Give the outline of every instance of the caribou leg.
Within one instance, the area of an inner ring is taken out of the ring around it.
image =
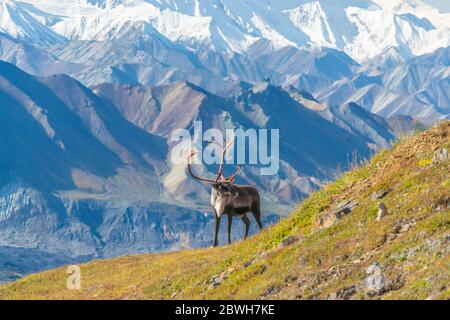
[[[261,219],[261,211],[259,207],[259,205],[252,210],[253,217],[254,216],[257,223],[261,231],[263,229],[263,225]]]
[[[213,247],[217,247],[218,243],[218,238],[220,223],[221,217],[218,217],[216,213],[215,216],[215,224],[216,222],[215,231],[215,235]]]
[[[242,220],[245,224],[245,231],[244,240],[246,240],[248,235],[249,228],[251,223],[250,219],[246,216],[248,215],[243,215],[241,218]]]
[[[231,244],[231,229],[232,225],[233,215],[232,213],[228,213],[228,244]]]

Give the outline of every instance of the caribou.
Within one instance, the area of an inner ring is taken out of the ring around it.
[[[187,159],[187,166],[189,174],[196,180],[207,183],[211,186],[211,204],[214,210],[215,224],[215,235],[213,245],[215,248],[218,244],[218,237],[221,218],[224,214],[228,216],[228,244],[231,244],[231,229],[233,217],[238,215],[245,224],[245,230],[244,241],[247,237],[251,222],[247,214],[252,213],[261,231],[263,227],[261,219],[261,212],[260,197],[257,189],[249,185],[238,185],[234,184],[235,177],[241,172],[242,166],[238,165],[234,173],[228,177],[223,177],[223,168],[226,151],[234,143],[231,142],[222,148],[219,170],[215,179],[209,179],[197,176],[193,171],[191,167],[191,160],[197,153],[193,151]]]

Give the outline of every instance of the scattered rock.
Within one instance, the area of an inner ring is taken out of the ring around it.
[[[408,231],[413,225],[412,223],[406,223],[408,224],[401,225],[399,231],[399,233],[403,233]]]
[[[389,242],[395,240],[397,238],[398,234],[397,232],[396,234],[396,229],[394,229],[394,233],[390,233],[385,235],[385,242]]]
[[[402,225],[400,229],[400,233],[407,232],[413,225],[413,223],[408,223],[403,225]]]
[[[337,292],[337,298],[340,299],[346,300],[348,299],[357,292],[357,290],[356,286],[351,286],[349,287],[348,287],[341,289]]]
[[[224,280],[225,281],[228,277],[228,274],[225,272],[221,272],[223,273],[214,276],[210,279],[208,283],[210,284],[209,289],[214,289],[220,286]]]
[[[347,300],[358,291],[356,286],[351,286],[349,287],[343,288],[339,290],[328,295],[327,299],[330,300]]]
[[[424,230],[423,230],[419,232],[414,235],[413,239],[416,241],[420,240],[427,237],[427,232]]]
[[[440,148],[436,150],[435,149],[433,156],[432,163],[434,164],[438,164],[447,161],[449,157],[449,153],[447,148]]]
[[[317,273],[314,280],[317,285],[319,285],[328,281],[329,280],[329,276],[328,276],[327,272],[322,271],[318,273]]]
[[[442,242],[438,239],[428,239],[425,244],[424,247],[425,250],[435,251],[436,250],[440,247],[441,243]]]
[[[315,287],[320,283],[319,276],[320,275],[311,276],[305,275],[301,275],[297,280],[295,284],[297,289],[297,295],[296,297],[300,299],[305,299],[307,295],[307,292]]]
[[[380,266],[376,263],[371,265],[367,268],[366,272],[369,276],[366,279],[366,289],[367,293],[371,296],[380,295],[387,291],[386,290],[388,285],[386,277],[382,274],[382,271]]]
[[[382,189],[372,194],[370,197],[373,200],[381,199],[385,197],[390,191],[391,193],[391,189],[387,188],[388,189]]]
[[[412,222],[401,223],[395,226],[394,230],[393,231],[394,234],[399,234],[407,232],[414,224],[414,221],[410,221]]]
[[[295,235],[291,236],[290,236],[285,239],[281,242],[280,247],[286,247],[298,241],[299,241],[299,237]]]
[[[236,271],[237,271],[237,269],[232,267],[226,270],[227,275],[228,274],[230,274]]]
[[[447,235],[443,235],[445,236],[443,237],[445,242],[448,243],[450,242],[450,234],[445,234]]]
[[[289,275],[285,278],[285,282],[287,283],[291,283],[296,281],[298,277],[294,275]]]
[[[327,228],[331,226],[337,222],[338,220],[334,214],[333,214],[328,213],[321,216],[320,215],[319,222],[319,229]]]
[[[267,266],[266,265],[262,265],[260,266],[255,270],[253,274],[257,275],[262,274],[267,270]]]
[[[389,284],[387,288],[387,291],[393,291],[401,289],[404,286],[405,282],[401,275],[399,275],[393,280],[389,281]]]
[[[410,259],[415,256],[418,250],[418,248],[416,247],[412,248],[410,248],[406,251],[406,255],[405,255],[407,259]]]
[[[434,203],[432,207],[434,211],[442,211],[450,208],[450,196],[442,196]]]
[[[253,262],[253,260],[249,260],[247,261],[243,264],[243,268],[246,268],[250,266]]]
[[[263,252],[259,254],[259,258],[262,259],[266,259],[268,257],[268,253],[267,252]]]
[[[327,298],[327,300],[335,300],[339,299],[337,298],[337,294],[338,293],[334,292],[330,294],[329,294]]]
[[[365,281],[366,291],[369,296],[378,296],[383,294],[389,291],[396,290],[400,289],[404,284],[404,282],[401,276],[397,276],[394,280],[390,280],[384,275],[380,266],[378,263],[376,263],[371,265],[367,268],[366,272],[368,276]]]
[[[376,220],[379,221],[385,216],[386,216],[388,212],[387,209],[386,205],[382,202],[378,204],[378,211]]]
[[[106,287],[106,285],[101,284],[97,284],[99,285],[96,285],[86,288],[85,291],[90,292],[94,292],[98,290]]]
[[[261,297],[262,299],[274,294],[280,291],[280,290],[277,286],[273,285],[266,289],[266,290],[262,295]]]
[[[358,206],[359,202],[355,200],[351,201],[352,200],[345,200],[338,204],[335,208],[321,216],[319,219],[319,225],[320,229],[329,227],[335,223],[344,216],[350,213],[351,212]]]
[[[341,267],[340,265],[335,265],[328,269],[327,274],[328,276],[333,277],[338,277],[340,276],[342,272]]]
[[[355,201],[346,200],[342,202],[335,208],[335,209],[330,212],[337,216],[336,217],[340,219],[341,218],[345,215],[353,211],[358,205],[359,204],[358,201],[354,200]]]

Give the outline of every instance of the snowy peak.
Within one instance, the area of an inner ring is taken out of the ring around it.
[[[26,10],[22,8],[20,4],[13,1],[5,0],[0,2],[0,31],[17,39],[29,41],[34,44],[42,46],[51,45],[64,41],[64,38],[42,24],[30,13]]]
[[[319,1],[305,3],[294,9],[284,11],[297,28],[301,30],[309,36],[311,43],[319,45],[336,47],[336,40],[329,24],[326,14],[323,10]]]

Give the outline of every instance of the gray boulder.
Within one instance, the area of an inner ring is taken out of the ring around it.
[[[433,164],[437,164],[442,163],[448,160],[449,156],[449,153],[447,148],[440,148],[436,150],[435,149],[433,156]]]
[[[382,202],[378,204],[378,211],[376,220],[379,221],[385,216],[387,215],[388,211],[386,205]]]

